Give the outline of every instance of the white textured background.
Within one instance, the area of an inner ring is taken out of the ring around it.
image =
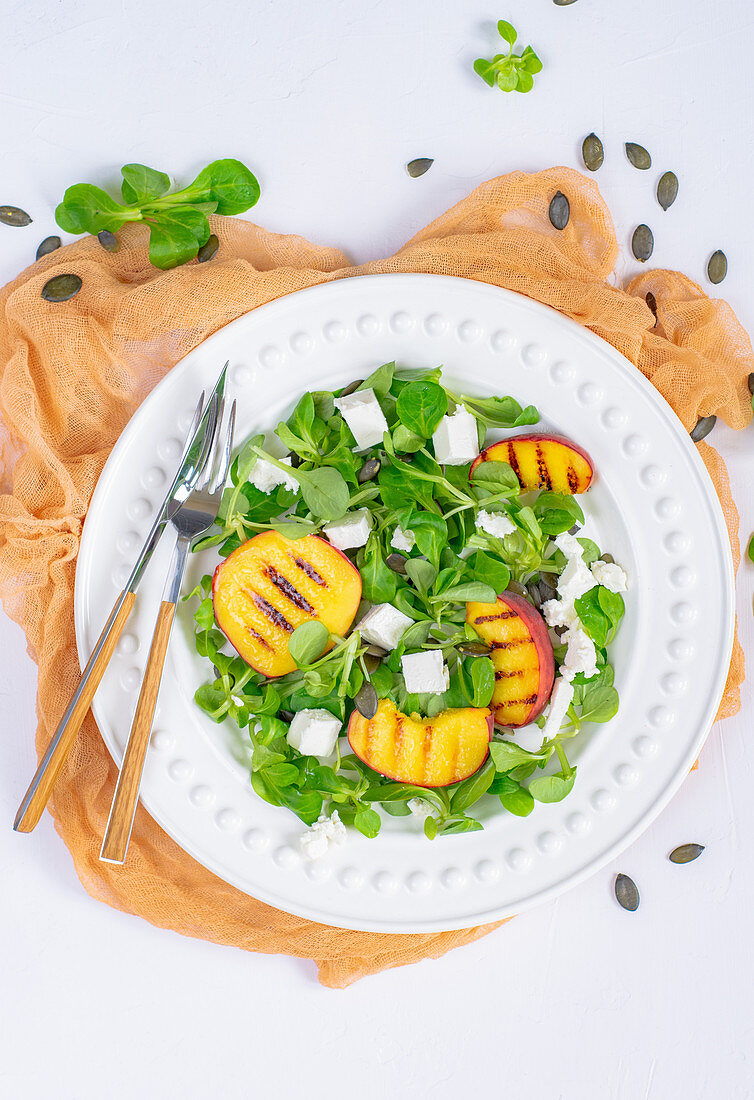
[[[548,0],[507,0],[501,8],[471,0],[309,0],[213,0],[0,0],[0,203],[21,205],[35,218],[25,230],[0,227],[0,277],[4,282],[33,260],[38,241],[56,230],[51,211],[72,182],[114,183],[122,163],[136,160],[167,170],[183,181],[216,156],[237,156],[259,175],[264,195],[251,216],[267,227],[339,246],[357,262],[386,255],[485,178],[510,170],[579,164],[579,143],[592,128],[604,139],[607,160],[597,176],[625,247],[636,223],[647,220],[655,232],[654,262],[703,279],[707,256],[719,246],[729,255],[730,274],[720,291],[753,330],[754,240],[751,199],[752,10],[747,0],[583,0],[561,9]],[[9,825],[33,769],[35,671],[19,629],[0,617],[0,1063],[0,1095],[17,1100],[287,1097],[446,1098],[479,1094],[553,1100],[661,1100],[754,1097],[754,1013],[751,914],[754,901],[752,687],[745,685],[743,714],[714,729],[696,771],[653,827],[611,867],[569,894],[442,960],[381,974],[340,993],[318,987],[312,964],[192,942],[96,904],[83,891],[48,817],[31,836],[13,835]],[[474,57],[493,53],[495,19],[509,18],[546,63],[533,94],[509,97],[488,89],[470,71]],[[711,438],[728,460],[745,539],[754,527],[754,427],[737,436],[720,425]],[[751,564],[738,579],[740,630],[751,663],[754,658]],[[635,915],[622,912],[611,897],[612,875],[622,869],[639,883],[643,904]],[[680,177],[680,197],[667,214],[653,200],[655,180],[669,167]],[[621,152],[626,139],[646,144],[654,156],[651,172],[635,172]],[[669,865],[665,854],[678,843],[694,840],[708,845],[696,864]],[[408,179],[403,164],[418,155],[436,158],[431,171],[419,180]],[[637,266],[624,258],[620,278]]]

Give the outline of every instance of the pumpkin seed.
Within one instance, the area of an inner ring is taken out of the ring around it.
[[[716,423],[716,417],[715,415],[700,418],[695,426],[690,433],[691,441],[698,442],[704,439],[712,430]]]
[[[586,168],[593,172],[597,171],[603,163],[604,159],[604,153],[603,144],[596,134],[592,132],[584,140],[582,146],[582,156]]]
[[[354,701],[356,708],[363,717],[370,720],[375,717],[378,707],[378,699],[376,691],[371,683],[366,682],[356,695]]]
[[[511,579],[508,584],[507,590],[521,596],[525,597],[527,593],[526,587],[518,581]]]
[[[359,471],[357,478],[358,483],[362,484],[375,478],[380,469],[381,464],[379,459],[371,456],[363,465]]]
[[[692,861],[698,858],[705,849],[705,846],[695,843],[687,843],[676,848],[669,854],[668,859],[675,864],[684,864]]]
[[[98,241],[103,248],[109,252],[113,253],[118,251],[119,247],[119,243],[115,235],[111,231],[103,230],[97,234]]]
[[[724,252],[718,250],[713,253],[708,262],[707,269],[707,276],[710,282],[714,284],[718,284],[722,282],[727,274],[727,258]]]
[[[365,655],[374,656],[382,659],[387,656],[387,651],[383,648],[375,644],[369,644],[365,650]]]
[[[629,142],[625,144],[625,152],[630,163],[636,168],[642,170],[648,170],[651,166],[651,157],[648,151],[642,146],[632,142]]]
[[[613,556],[609,553],[601,554],[600,560],[605,563],[610,564],[614,564],[615,560]]]
[[[52,235],[45,238],[38,247],[35,258],[37,260],[61,247],[61,238],[56,235]]]
[[[365,379],[357,379],[341,390],[340,397],[344,397],[349,395],[355,392],[363,383]]]
[[[17,207],[8,205],[0,206],[0,222],[11,227],[23,227],[28,225],[32,222],[32,218],[24,211]]]
[[[638,889],[632,879],[628,876],[624,874],[618,874],[615,879],[614,890],[616,899],[623,909],[633,912],[637,910],[640,903],[640,897]]]
[[[205,244],[199,248],[197,255],[197,259],[200,263],[205,262],[213,258],[217,252],[219,247],[219,242],[218,238],[215,234],[211,234]]]
[[[292,451],[290,455],[291,463],[291,467],[295,469],[301,466],[303,460],[299,455]]]
[[[557,229],[562,231],[567,226],[570,216],[570,205],[568,199],[561,191],[557,191],[550,202],[549,209],[549,218],[552,225]]]
[[[656,298],[651,291],[646,293],[645,298],[647,304],[654,316],[655,320],[655,327],[658,319]]]
[[[658,183],[657,190],[657,200],[665,212],[674,202],[677,196],[679,187],[678,180],[673,172],[669,171],[662,175]]]
[[[636,259],[642,262],[646,262],[652,254],[654,245],[654,238],[651,230],[647,225],[642,223],[635,230],[632,237],[632,251]]]
[[[750,393],[754,396],[754,371],[748,375],[748,388]]]
[[[488,657],[491,652],[490,648],[482,643],[468,642],[464,642],[457,646],[458,653],[466,657]]]
[[[67,301],[74,297],[81,289],[82,281],[78,275],[67,273],[52,277],[42,288],[41,295],[45,300],[58,303]]]
[[[527,594],[537,610],[541,609],[542,599],[538,584],[530,583],[526,585]]]
[[[557,589],[548,581],[542,577],[539,582],[540,599],[542,603],[546,602],[557,597]]]
[[[278,716],[282,721],[290,723],[294,717],[294,712],[286,710],[281,710],[278,712]]]
[[[568,530],[568,534],[574,536],[578,533],[580,529],[580,524],[576,523]]]
[[[382,662],[381,658],[373,654],[366,653],[363,658],[364,665],[367,671],[371,675],[379,667]]]
[[[553,3],[557,6],[568,6],[576,2],[576,0],[553,0]]]
[[[400,554],[396,553],[391,553],[386,559],[386,563],[390,569],[399,574],[406,574],[406,558]]]
[[[434,162],[433,158],[417,158],[407,163],[406,170],[411,178],[418,178],[427,172]]]

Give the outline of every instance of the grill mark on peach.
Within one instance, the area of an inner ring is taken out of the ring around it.
[[[515,446],[509,443],[507,446],[508,456],[508,461],[521,485],[523,488],[524,482],[521,473]]]
[[[492,649],[502,649],[506,650],[514,648],[518,646],[533,646],[535,642],[530,638],[526,639],[520,639],[509,641],[492,641],[488,643],[491,650]]]
[[[473,621],[478,624],[500,620],[504,620],[518,617],[518,613],[512,610],[508,610],[495,615],[479,616]]]
[[[271,646],[263,636],[250,626],[246,625],[245,628],[245,632],[252,637],[261,645],[268,650],[271,650]]]
[[[522,668],[522,669],[508,671],[504,670],[497,670],[494,675],[495,675],[495,681],[515,677],[519,677],[531,671],[537,671],[534,669],[526,669]]]
[[[292,633],[294,628],[288,621],[282,613],[259,594],[255,593],[253,596],[253,601],[257,607],[270,621],[274,625],[288,633]]]
[[[535,453],[538,472],[539,484],[548,490],[552,490],[552,482],[550,477],[549,470],[540,443],[535,443]]]
[[[430,759],[431,744],[432,740],[433,727],[430,725],[425,728],[424,737],[422,747],[422,754],[423,776],[426,780],[428,777],[428,766]]]
[[[506,700],[501,708],[527,705],[531,706],[537,701],[537,694],[535,693],[525,698],[519,699]]]
[[[567,482],[571,493],[576,494],[578,491],[579,481],[577,473],[572,464],[569,463],[566,473]]]
[[[295,587],[290,580],[278,572],[276,568],[270,564],[267,564],[267,568],[263,571],[276,588],[295,606],[306,613],[316,617],[317,613],[308,601]]]
[[[400,759],[403,747],[404,727],[403,718],[398,716],[399,711],[396,715],[396,728],[394,738],[394,764],[397,769],[400,765]]]
[[[290,555],[298,568],[317,584],[323,587],[328,587],[328,583],[314,568],[310,563],[294,555]]]

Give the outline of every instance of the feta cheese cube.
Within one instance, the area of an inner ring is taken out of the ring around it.
[[[358,450],[365,450],[382,442],[384,433],[388,430],[388,424],[373,390],[371,389],[359,390],[342,398],[336,398],[334,402],[355,439]]]
[[[477,422],[474,416],[462,406],[458,406],[454,414],[444,416],[432,438],[436,461],[441,464],[460,465],[473,461],[479,454]]]
[[[298,490],[298,483],[294,477],[284,473],[266,459],[257,458],[251,472],[249,480],[258,489],[267,494],[280,485],[284,485],[286,489],[294,492]],[[280,459],[284,465],[291,466],[292,461],[290,456]]]
[[[330,817],[324,814],[299,837],[299,845],[303,855],[311,861],[322,858],[327,852],[330,846],[342,844],[346,837],[346,829],[339,816],[338,811],[334,810]]]
[[[542,738],[552,738],[557,734],[562,724],[573,698],[574,690],[571,682],[559,676],[555,681],[550,700],[548,712],[544,726],[541,731]]]
[[[490,513],[483,509],[478,512],[475,522],[476,529],[482,530],[498,538],[502,539],[507,535],[512,533],[516,530],[516,526],[504,513]]]
[[[365,545],[368,539],[371,528],[371,517],[368,509],[359,509],[346,515],[338,520],[324,525],[323,530],[331,544],[340,550],[344,550]]]
[[[598,561],[592,564],[591,571],[593,576],[597,583],[614,593],[620,593],[627,590],[627,576],[625,571],[617,564]]]
[[[412,624],[413,620],[389,603],[383,603],[372,607],[354,628],[359,631],[363,641],[380,647],[388,651],[396,648],[405,630]]]
[[[342,725],[339,719],[326,709],[303,709],[294,715],[287,734],[288,743],[302,754],[321,758],[329,756],[334,750]]]
[[[409,552],[414,548],[416,541],[413,532],[405,530],[399,526],[395,528],[391,541],[391,546],[400,551]]]
[[[427,693],[441,693],[447,690],[449,683],[449,673],[444,663],[442,650],[428,650],[417,653],[404,655],[401,660],[403,675],[407,692],[420,694]]]
[[[597,674],[596,651],[594,643],[579,624],[570,627],[562,637],[562,641],[567,647],[561,670],[561,674],[565,680],[572,680],[576,674],[583,673],[587,679]]]

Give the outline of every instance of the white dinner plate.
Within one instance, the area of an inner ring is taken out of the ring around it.
[[[475,281],[431,275],[380,275],[335,281],[299,292],[258,308],[216,333],[183,359],[145,401],[123,432],[98,482],[85,525],[76,576],[75,615],[79,658],[85,663],[163,496],[200,390],[212,385],[224,360],[230,360],[230,387],[239,404],[236,442],[274,427],[306,389],[334,389],[394,358],[405,368],[444,366],[444,380],[469,393],[510,395],[539,407],[544,423],[587,449],[597,468],[592,490],[583,498],[590,533],[629,573],[626,616],[611,652],[622,706],[610,724],[588,728],[572,744],[579,775],[572,793],[560,804],[538,805],[525,820],[504,813],[495,798],[483,812],[484,831],[427,841],[415,819],[386,817],[381,836],[370,841],[353,832],[321,861],[303,861],[296,846],[303,827],[289,811],[267,805],[252,792],[239,730],[213,723],[193,703],[194,690],[207,679],[208,665],[194,653],[191,606],[183,604],[173,630],[141,792],[147,810],[182,847],[218,876],[269,904],[327,924],[357,929],[411,933],[465,927],[515,914],[580,882],[627,846],[663,808],[689,771],[711,726],[726,678],[734,629],[733,571],[728,536],[715,491],[693,443],[670,408],[634,366],[604,341],[551,309],[518,295]],[[120,763],[151,638],[172,540],[165,536],[143,580],[132,617],[95,699],[94,714],[109,750]],[[209,551],[193,557],[185,592],[219,560]]]

